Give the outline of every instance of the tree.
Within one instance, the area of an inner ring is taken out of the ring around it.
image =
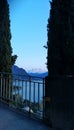
[[[7,72],[11,73],[12,67],[12,66],[14,63],[17,57],[16,55],[12,56],[12,49],[10,40],[11,40],[10,24],[9,13],[9,6],[7,0],[0,0],[0,72]]]
[[[72,0],[51,0],[53,1],[49,3],[51,4],[50,16],[48,20],[47,30],[48,40],[47,42],[48,50],[47,64],[48,70],[50,75],[63,75],[74,74],[74,1]]]

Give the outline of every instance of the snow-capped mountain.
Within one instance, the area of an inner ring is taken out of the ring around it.
[[[44,73],[48,71],[40,68],[35,68],[27,71],[29,73],[41,73],[39,74]]]
[[[41,77],[43,78],[47,76],[48,75],[48,71],[46,70],[44,70],[40,68],[34,68],[36,69],[29,70],[28,73],[30,76]]]
[[[45,73],[29,73],[29,75],[35,77],[39,77],[43,78],[47,76],[48,76],[48,72],[43,72]]]

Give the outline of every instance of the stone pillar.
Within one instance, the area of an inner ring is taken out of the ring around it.
[[[74,76],[69,77],[67,76],[61,76],[57,77],[46,77],[45,82],[45,123],[48,124],[48,125],[54,127],[52,128],[60,129],[64,130],[65,129],[73,130],[74,128]]]
[[[52,127],[52,124],[50,114],[50,106],[51,98],[49,92],[49,78],[48,75],[45,79],[45,118],[44,119],[45,123],[51,127]]]

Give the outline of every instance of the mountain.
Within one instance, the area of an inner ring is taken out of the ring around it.
[[[34,68],[30,70],[29,69],[28,73],[41,73],[41,74],[46,72],[48,70],[46,70],[39,68]]]
[[[12,67],[12,71],[13,75],[21,75],[20,76],[23,80],[25,76],[26,77],[29,78],[29,76],[39,77],[43,78],[47,76],[48,74],[48,72],[45,72],[41,69],[35,69],[37,70],[33,69],[30,71],[26,72],[26,70],[22,68],[17,67],[19,66],[13,65]],[[17,76],[15,76],[15,77],[16,77]]]
[[[19,74],[20,78],[25,79],[23,78],[28,78],[29,76],[29,74],[22,68],[17,67],[19,66],[13,65],[12,67],[12,71],[13,75],[16,75],[14,77],[16,78]]]
[[[47,70],[44,70],[40,68],[35,68],[30,70],[29,69],[28,74],[31,76],[39,77],[43,78],[47,76],[48,74]]]
[[[28,74],[31,76],[39,77],[43,78],[47,76],[48,74],[48,72],[40,73],[32,73],[32,72]]]

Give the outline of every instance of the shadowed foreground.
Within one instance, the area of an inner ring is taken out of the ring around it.
[[[25,116],[24,115],[12,110],[6,105],[0,102],[0,130],[47,130],[51,129],[49,128],[42,123],[43,122],[39,122],[37,121],[32,119]]]

